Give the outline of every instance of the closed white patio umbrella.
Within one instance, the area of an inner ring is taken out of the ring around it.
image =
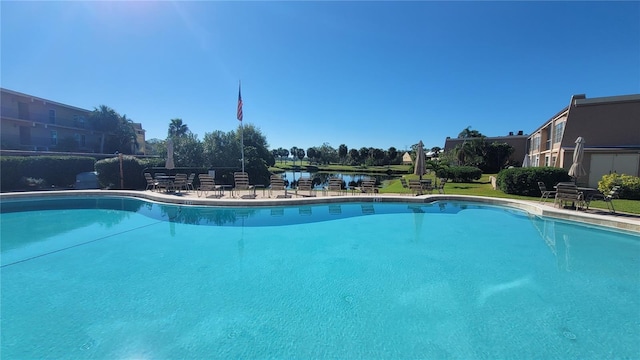
[[[423,147],[423,143],[424,142],[420,141],[417,146],[416,153],[416,160],[414,169],[414,173],[415,175],[419,175],[420,180],[422,180],[422,177],[425,173],[425,155]]]
[[[578,137],[575,142],[576,144],[573,155],[573,162],[569,170],[568,174],[577,181],[579,177],[586,175],[586,172],[584,168],[582,163],[584,154],[584,147],[585,141],[583,137]]]
[[[166,140],[167,152],[167,157],[165,165],[166,170],[167,169],[174,169],[175,167],[174,160],[174,156],[173,143],[171,139]]]

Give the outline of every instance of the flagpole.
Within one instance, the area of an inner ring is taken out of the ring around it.
[[[245,172],[245,167],[244,154],[244,150],[243,131],[243,125],[241,121],[241,154],[242,168],[242,172]]]

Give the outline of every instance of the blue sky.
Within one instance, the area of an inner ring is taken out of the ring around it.
[[[242,81],[245,124],[253,124],[263,132],[272,148],[311,147],[328,143],[335,148],[344,143],[350,148],[368,147],[405,149],[423,139],[426,147],[443,146],[447,136],[454,137],[467,126],[491,137],[521,130],[529,134],[569,103],[572,94],[586,94],[588,98],[640,93],[640,2],[281,2],[151,1],[128,2],[1,2],[1,87],[90,110],[104,103],[144,126],[148,138],[165,139],[170,118],[181,118],[201,140],[206,132],[235,130],[238,81]]]

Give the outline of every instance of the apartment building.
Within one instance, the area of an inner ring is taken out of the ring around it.
[[[100,153],[102,132],[97,130],[88,120],[91,111],[22,93],[6,89],[0,87],[0,145],[3,150],[18,150],[30,152],[63,152],[86,153]],[[134,153],[144,154],[145,132],[140,123],[133,123],[139,148]]]
[[[640,177],[640,94],[619,96],[594,98],[589,99],[584,95],[573,95],[569,105],[557,113],[529,135],[527,152],[531,166],[548,166],[569,169],[572,165],[576,139],[581,136],[585,141],[583,162],[587,175],[578,179],[579,184],[595,187],[603,175],[615,172]]]

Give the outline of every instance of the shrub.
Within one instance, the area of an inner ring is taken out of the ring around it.
[[[454,182],[472,182],[473,180],[477,180],[481,178],[482,172],[479,168],[475,167],[467,166],[451,166],[439,169],[436,171],[436,175],[441,178],[445,178],[450,179]]]
[[[1,187],[3,191],[26,190],[33,187],[33,182],[23,180],[26,179],[39,179],[37,186],[41,188],[60,187],[72,187],[75,183],[76,175],[83,172],[94,171],[95,158],[91,157],[69,156],[10,156],[0,158]]]
[[[124,183],[123,189],[146,189],[146,181],[143,173],[144,169],[151,167],[159,166],[165,162],[157,159],[142,160],[132,156],[122,156],[123,183]],[[119,157],[115,157],[96,161],[95,168],[98,173],[98,180],[101,187],[109,189],[121,189],[120,172],[120,162]]]
[[[541,196],[537,182],[544,182],[548,189],[552,189],[554,185],[560,182],[570,181],[571,177],[568,174],[567,170],[561,168],[545,167],[528,167],[526,168],[514,168],[504,169],[499,172],[497,176],[497,185],[499,189],[508,194],[528,196]]]
[[[621,199],[640,200],[640,177],[632,176],[623,174],[611,173],[613,174],[604,175],[598,183],[598,190],[605,194],[609,193],[613,186],[620,186],[619,196]]]

